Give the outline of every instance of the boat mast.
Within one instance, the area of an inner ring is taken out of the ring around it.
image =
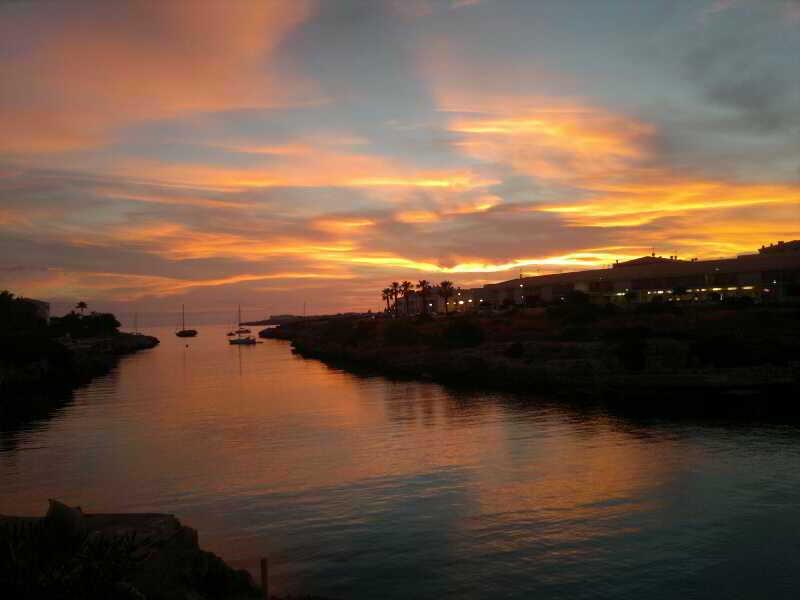
[[[182,325],[181,329],[183,330],[187,329],[185,327],[185,306],[186,305],[182,304],[182,322],[181,320]]]

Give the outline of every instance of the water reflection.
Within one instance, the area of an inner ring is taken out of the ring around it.
[[[752,597],[755,587],[775,598],[787,591],[786,576],[799,566],[791,527],[798,523],[800,447],[795,426],[631,420],[595,407],[565,405],[538,398],[449,390],[435,384],[357,376],[293,355],[282,341],[248,347],[229,347],[223,329],[207,328],[187,344],[161,331],[162,346],[124,360],[117,371],[76,392],[73,400],[42,423],[25,426],[0,453],[0,512],[40,513],[46,497],[60,497],[94,511],[151,510],[174,512],[200,530],[203,543],[238,565],[253,567],[261,555],[271,556],[276,592],[311,591],[349,598],[402,597],[570,597],[715,597],[716,590],[727,589],[730,597]],[[757,557],[763,544],[747,542],[761,533],[770,536],[769,564]]]

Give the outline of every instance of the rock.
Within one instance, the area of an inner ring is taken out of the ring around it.
[[[135,600],[215,600],[259,597],[259,591],[248,572],[231,568],[220,557],[199,548],[197,531],[180,523],[172,514],[84,514],[78,507],[72,507],[55,500],[50,500],[50,507],[45,518],[0,517],[0,551],[12,547],[19,535],[14,533],[24,527],[31,533],[25,539],[27,554],[33,556],[43,552],[57,555],[59,563],[49,564],[47,573],[32,573],[40,562],[23,565],[26,580],[53,582],[53,574],[68,572],[72,578],[61,585],[60,592],[64,598],[77,598],[70,585],[92,579],[96,574],[100,574],[113,597]],[[5,580],[18,582],[21,572],[4,573],[5,565],[0,565],[0,585]],[[52,594],[52,589],[45,587],[40,592],[46,597]]]
[[[87,528],[86,521],[80,507],[70,507],[54,499],[49,499],[49,506],[48,511],[45,517],[49,524],[58,534],[68,538],[75,538],[80,536],[86,534]]]

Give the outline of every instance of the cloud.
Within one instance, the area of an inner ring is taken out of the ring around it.
[[[449,130],[458,136],[455,146],[469,156],[481,160],[509,166],[517,172],[539,179],[552,179],[578,183],[599,177],[610,178],[629,168],[644,155],[643,145],[652,128],[644,124],[599,109],[564,102],[560,103],[534,98],[493,98],[484,103],[476,102],[468,113],[451,117]]]
[[[605,227],[643,225],[665,216],[690,214],[695,211],[704,211],[756,205],[797,205],[800,201],[800,187],[757,185],[736,185],[710,181],[670,180],[626,184],[595,188],[600,194],[587,203],[538,206],[536,210],[561,213],[585,225]]]
[[[298,293],[320,310],[378,307],[384,282],[404,278],[450,278],[464,286],[512,277],[519,270],[543,272],[592,267],[650,252],[650,247],[703,257],[749,252],[765,241],[797,237],[799,92],[789,2],[741,2],[697,24],[697,9],[577,8],[567,3],[481,3],[432,0],[424,2],[337,2],[197,3],[190,12],[170,3],[16,3],[0,6],[0,79],[0,129],[0,280],[20,293],[61,298],[72,295],[166,305],[187,297],[193,305],[221,305],[231,297],[276,298],[275,311],[296,309]]]
[[[308,99],[313,93],[307,82],[271,67],[270,60],[282,39],[311,13],[309,3],[302,0],[290,2],[277,1],[221,3],[210,0],[199,0],[187,11],[182,4],[137,2],[11,3],[0,6],[0,80],[14,81],[14,85],[0,87],[0,152],[26,153],[59,151],[108,143],[116,131],[137,121],[159,119],[195,112],[220,111],[253,106],[277,106]]]
[[[709,28],[703,36],[689,43],[683,58],[683,73],[709,103],[720,109],[731,112],[738,117],[738,126],[762,133],[773,134],[800,124],[800,119],[796,107],[800,101],[800,82],[796,76],[796,66],[790,56],[797,51],[791,36],[771,35],[767,31],[774,29],[776,16],[784,17],[790,10],[791,4],[782,5],[780,11],[774,15],[775,3],[768,2],[763,5],[752,5],[747,18],[749,26],[735,31],[721,25]],[[732,7],[734,3],[727,3],[726,7]]]

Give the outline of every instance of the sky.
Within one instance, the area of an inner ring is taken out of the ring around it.
[[[66,305],[82,300],[97,308],[120,310],[229,310],[239,304],[250,314],[316,312],[381,309],[381,291],[390,281],[451,280],[465,288],[524,275],[597,267],[650,253],[702,259],[752,252],[764,243],[800,238],[800,0],[354,0],[105,2],[12,0],[0,3],[0,288]]]

